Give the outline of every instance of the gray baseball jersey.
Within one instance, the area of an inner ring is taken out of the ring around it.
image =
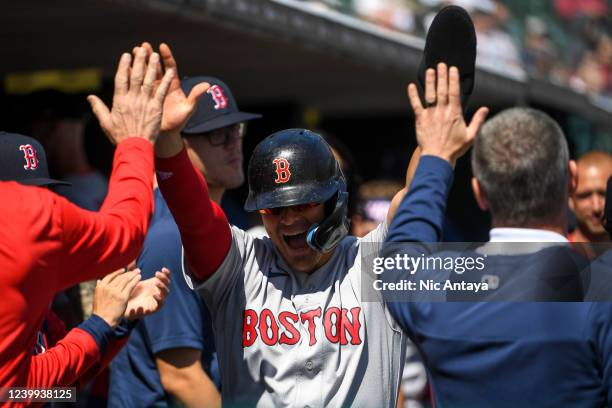
[[[196,286],[186,269],[185,277],[190,287],[196,287],[211,313],[222,380],[222,398],[224,406],[288,407],[395,407],[404,359],[406,342],[405,336],[381,302],[361,302],[361,242],[382,243],[387,227],[383,224],[362,239],[347,237],[343,239],[328,262],[310,275],[291,271],[269,238],[257,239],[232,226],[232,245],[222,265],[205,283]],[[379,245],[368,244],[368,248],[378,249]]]

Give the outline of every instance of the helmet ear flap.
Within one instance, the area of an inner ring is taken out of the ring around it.
[[[341,240],[348,234],[350,227],[350,221],[347,216],[348,206],[348,192],[339,189],[335,201],[335,206],[329,215],[321,223],[313,225],[308,232],[307,237],[307,242],[310,247],[319,252],[325,253],[329,252],[336,247]]]

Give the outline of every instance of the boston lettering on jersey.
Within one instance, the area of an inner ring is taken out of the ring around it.
[[[317,338],[317,325],[323,325],[326,339],[331,343],[345,345],[349,344],[358,345],[363,342],[360,335],[361,321],[361,307],[355,307],[350,309],[334,307],[330,307],[323,312],[321,307],[297,314],[289,311],[280,312],[277,316],[269,309],[264,309],[258,314],[254,309],[246,309],[244,313],[243,336],[243,347],[251,347],[259,337],[265,345],[272,346],[279,344],[286,345],[296,345],[300,340],[299,323],[307,326],[309,337],[309,345],[313,345],[322,339]]]

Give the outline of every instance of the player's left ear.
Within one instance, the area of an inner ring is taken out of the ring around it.
[[[489,209],[488,201],[485,193],[482,189],[480,184],[476,178],[472,176],[471,183],[472,189],[476,200],[478,205],[481,210],[486,211]]]

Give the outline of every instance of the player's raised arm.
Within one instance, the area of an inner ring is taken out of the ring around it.
[[[445,120],[452,117],[452,126],[465,125],[462,116],[474,86],[476,54],[476,32],[471,19],[464,9],[456,6],[450,6],[442,9],[436,16],[429,27],[424,50],[417,77],[419,83],[424,91],[424,107],[420,100],[414,84],[408,87],[408,95],[415,115],[417,138],[421,132],[421,139],[426,136],[429,131],[438,134],[441,129],[432,127],[436,125],[446,126],[450,123]],[[399,205],[410,187],[422,154],[422,146],[420,142],[412,156],[406,174],[406,185],[392,200],[387,216],[387,223],[390,225]],[[446,79],[436,90],[436,70],[441,62],[445,63],[444,70],[454,65],[461,73],[461,77],[457,79],[456,84],[452,83],[452,79],[446,72]],[[474,118],[480,119],[481,111]]]
[[[133,65],[131,56],[127,53],[122,55],[115,78],[115,90],[111,110],[97,97],[92,95],[88,99],[102,128],[110,140],[117,145],[107,198],[98,213],[82,210],[57,196],[54,200],[54,206],[60,214],[63,244],[63,256],[60,261],[61,278],[60,289],[84,280],[99,277],[109,270],[114,270],[127,264],[136,257],[144,239],[153,207],[152,191],[153,177],[153,146],[159,134],[163,103],[174,72],[169,70],[158,85],[154,86],[160,63],[157,53],[147,59],[146,49],[139,49],[134,58]],[[80,270],[81,274],[72,274],[65,272]]]
[[[440,63],[437,68],[437,72],[430,68],[427,72],[426,100],[436,100],[435,105],[424,108],[421,103],[415,85],[411,83],[408,89],[411,104],[415,113],[417,141],[421,150],[421,155],[410,190],[402,202],[392,223],[387,240],[392,242],[415,241],[436,242],[440,236],[448,191],[452,182],[452,171],[458,158],[464,154],[472,144],[488,113],[488,109],[484,107],[478,109],[468,127],[462,116],[459,88],[459,70],[455,67],[447,68],[446,64]],[[415,235],[418,231],[428,231],[419,236]],[[415,236],[404,236],[404,231]],[[420,228],[413,228],[417,223]]]
[[[221,208],[210,197],[206,181],[203,176],[191,163],[180,135],[180,131],[196,108],[198,100],[209,87],[207,83],[196,85],[187,96],[181,88],[179,78],[175,77],[171,84],[164,106],[164,112],[162,122],[162,134],[155,147],[157,177],[159,187],[178,226],[186,256],[192,272],[198,279],[205,280],[219,267],[230,249],[231,234],[228,222]],[[166,69],[176,69],[176,62],[167,44],[161,44],[160,51]]]

